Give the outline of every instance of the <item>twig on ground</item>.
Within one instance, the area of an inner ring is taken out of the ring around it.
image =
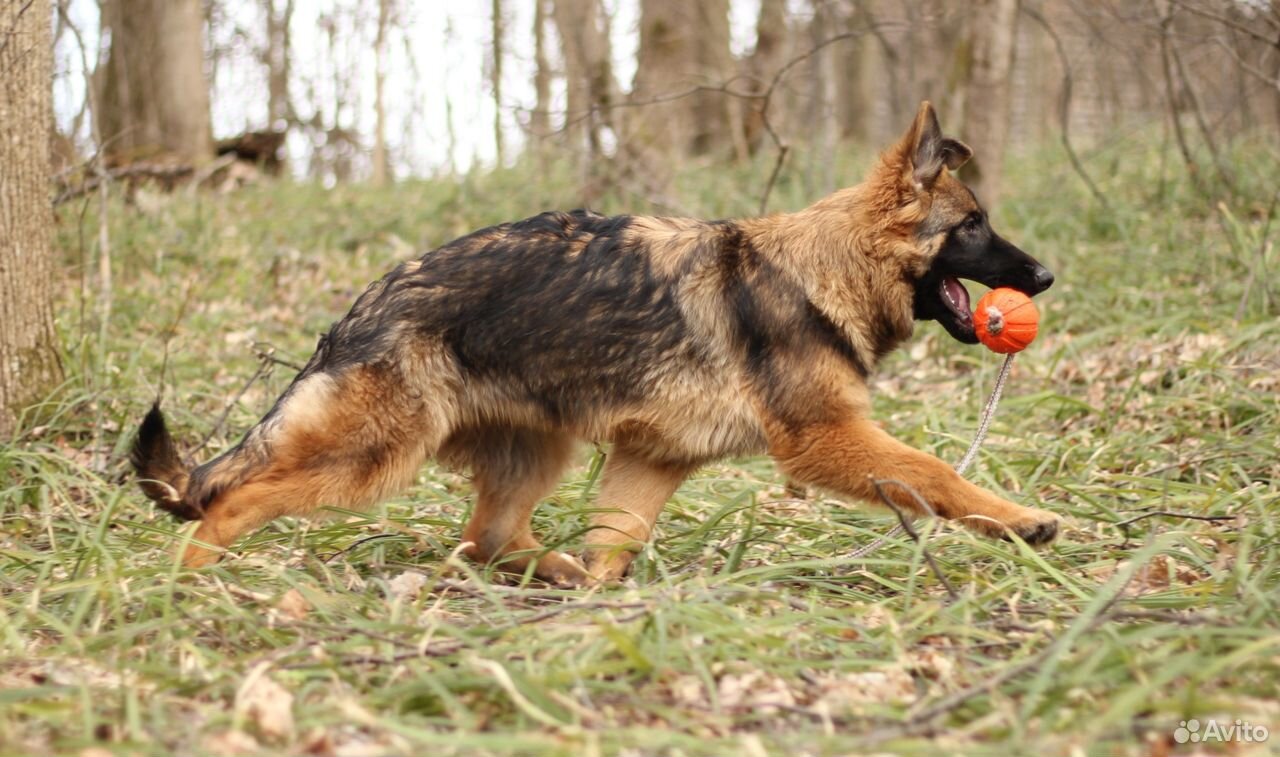
[[[348,554],[364,544],[378,540],[400,536],[403,534],[397,533],[380,533],[358,539],[346,547],[337,550],[324,557],[317,556],[322,563],[328,563],[340,556]]]
[[[1153,517],[1164,517],[1181,518],[1211,522],[1235,520],[1235,516],[1228,515],[1222,516],[1211,516],[1162,510],[1150,512],[1113,524],[1123,532],[1126,540],[1129,536],[1128,525]]]
[[[936,719],[959,708],[967,702],[1023,674],[1038,669],[1062,649],[1070,644],[1082,634],[1112,619],[1111,610],[1123,597],[1124,592],[1136,573],[1136,569],[1129,576],[1119,583],[1083,629],[1069,627],[1067,631],[1053,638],[1044,648],[1027,659],[1002,670],[978,683],[944,697],[924,709],[912,714],[905,723],[866,734],[866,743],[876,743],[912,733],[928,727]],[[1089,607],[1077,616],[1077,620],[1088,617]]]
[[[935,515],[929,504],[911,487],[902,481],[894,479],[872,479],[872,483],[879,497],[896,515],[903,530],[915,541],[919,544],[923,555],[933,573],[943,585],[952,601],[959,600],[959,595],[944,574],[914,528],[902,509],[893,502],[884,489],[885,485],[893,485],[899,487],[915,500],[918,506],[925,512]]]

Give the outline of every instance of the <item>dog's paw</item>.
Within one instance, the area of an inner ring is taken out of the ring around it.
[[[629,574],[636,555],[634,551],[615,549],[607,550],[590,550],[587,555],[587,570],[593,578],[593,583],[597,585],[610,585],[622,583]]]
[[[1035,511],[1034,515],[1008,525],[1008,530],[1001,536],[1006,540],[1011,540],[1010,532],[1015,534],[1030,546],[1039,546],[1048,544],[1055,540],[1059,533],[1062,521],[1060,517],[1050,513]]]
[[[593,576],[589,573],[583,562],[574,556],[563,552],[553,551],[539,557],[535,571],[535,575],[542,580],[561,588],[584,588],[595,583]]]

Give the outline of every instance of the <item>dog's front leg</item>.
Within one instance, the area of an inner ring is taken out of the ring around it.
[[[1030,544],[1048,543],[1057,535],[1060,519],[1051,513],[1014,504],[968,482],[942,460],[898,442],[866,418],[848,418],[835,423],[808,426],[801,429],[780,429],[770,434],[771,453],[787,474],[800,481],[845,495],[873,502],[881,501],[874,484],[876,480],[895,480],[904,483],[922,497],[939,517],[961,521],[968,528],[991,536],[1006,537],[1011,531]],[[884,486],[883,490],[896,506],[916,515],[926,514],[912,494],[898,486]]]

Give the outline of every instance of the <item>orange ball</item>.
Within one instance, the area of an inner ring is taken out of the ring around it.
[[[997,288],[988,292],[979,300],[974,317],[975,332],[981,342],[993,352],[1006,354],[1020,352],[1035,339],[1038,331],[1039,313],[1029,296],[1012,288]]]

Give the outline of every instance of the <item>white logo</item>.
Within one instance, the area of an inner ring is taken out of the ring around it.
[[[1220,722],[1214,719],[1208,719],[1203,723],[1196,719],[1180,721],[1179,727],[1174,730],[1173,737],[1178,744],[1209,742],[1233,742],[1252,743],[1265,742],[1269,737],[1269,730],[1266,726],[1253,724],[1237,719],[1232,722]]]

